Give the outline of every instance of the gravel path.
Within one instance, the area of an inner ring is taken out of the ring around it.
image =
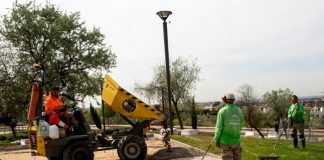
[[[187,157],[191,157],[196,156],[196,153],[194,153],[185,146],[180,146],[173,142],[172,145],[172,152],[167,152],[163,145],[163,143],[158,139],[154,137],[152,137],[148,139],[147,138],[146,142],[148,150],[146,160],[163,160],[176,158]],[[31,156],[30,151],[27,149],[19,149],[21,150],[9,151],[0,151],[0,160],[47,160],[47,158],[45,157],[35,156]],[[95,156],[94,159],[97,160],[119,160],[119,159],[116,148],[112,150],[98,151],[95,152]]]

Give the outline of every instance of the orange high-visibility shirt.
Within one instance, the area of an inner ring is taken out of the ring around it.
[[[55,111],[53,110],[59,107],[62,107],[64,105],[61,99],[59,98],[58,98],[51,96],[46,96],[45,103],[45,110],[46,112],[51,111]]]

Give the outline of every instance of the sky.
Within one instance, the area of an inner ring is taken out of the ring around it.
[[[109,74],[125,89],[139,97],[142,97],[133,91],[135,82],[144,84],[149,82],[153,76],[153,68],[159,64],[165,64],[165,56],[162,20],[155,14],[159,11],[164,10],[173,11],[167,20],[168,24],[169,57],[171,61],[179,57],[185,58],[189,57],[198,59],[197,63],[201,70],[200,76],[201,80],[197,84],[194,94],[197,102],[219,101],[221,96],[228,92],[237,93],[237,89],[242,85],[247,84],[253,87],[255,96],[260,97],[268,91],[288,88],[299,96],[324,95],[324,0],[205,0],[199,1],[187,0],[69,0],[46,0],[49,2],[58,6],[61,10],[69,13],[78,11],[87,28],[97,27],[105,36],[105,42],[117,56],[117,67],[113,68]],[[12,6],[13,0],[1,0],[0,14],[4,15]],[[38,3],[45,3],[45,0],[34,0]],[[18,2],[27,2],[24,0],[18,0]]]

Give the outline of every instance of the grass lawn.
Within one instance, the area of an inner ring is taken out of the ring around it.
[[[299,148],[295,149],[292,144],[292,140],[282,140],[285,138],[281,138],[275,149],[274,146],[277,140],[273,139],[269,139],[251,138],[241,137],[241,144],[243,149],[242,153],[242,160],[253,160],[258,159],[258,156],[266,156],[275,155],[280,157],[279,160],[324,160],[324,142],[320,142],[306,143],[306,149],[301,149],[301,145],[299,140]],[[211,133],[199,133],[198,135],[192,136],[186,136],[172,135],[171,138],[173,139],[201,149],[205,151],[214,135]],[[216,147],[214,142],[209,151],[215,154],[220,154],[220,149]]]
[[[1,148],[1,147],[6,146],[20,145],[18,144],[20,143],[12,143],[8,141],[0,141],[0,150]],[[1,159],[0,158],[0,160],[1,160]]]

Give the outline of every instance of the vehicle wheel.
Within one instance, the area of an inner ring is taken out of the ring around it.
[[[48,160],[61,160],[63,158],[61,157],[48,157],[47,156]]]
[[[145,159],[147,152],[147,146],[144,139],[138,136],[134,135],[129,135],[124,137],[120,140],[117,150],[118,155],[121,160],[141,160]]]
[[[63,153],[63,160],[93,160],[94,154],[92,150],[91,151],[88,145],[90,143],[87,141],[85,142],[75,142],[71,144],[66,147]]]

